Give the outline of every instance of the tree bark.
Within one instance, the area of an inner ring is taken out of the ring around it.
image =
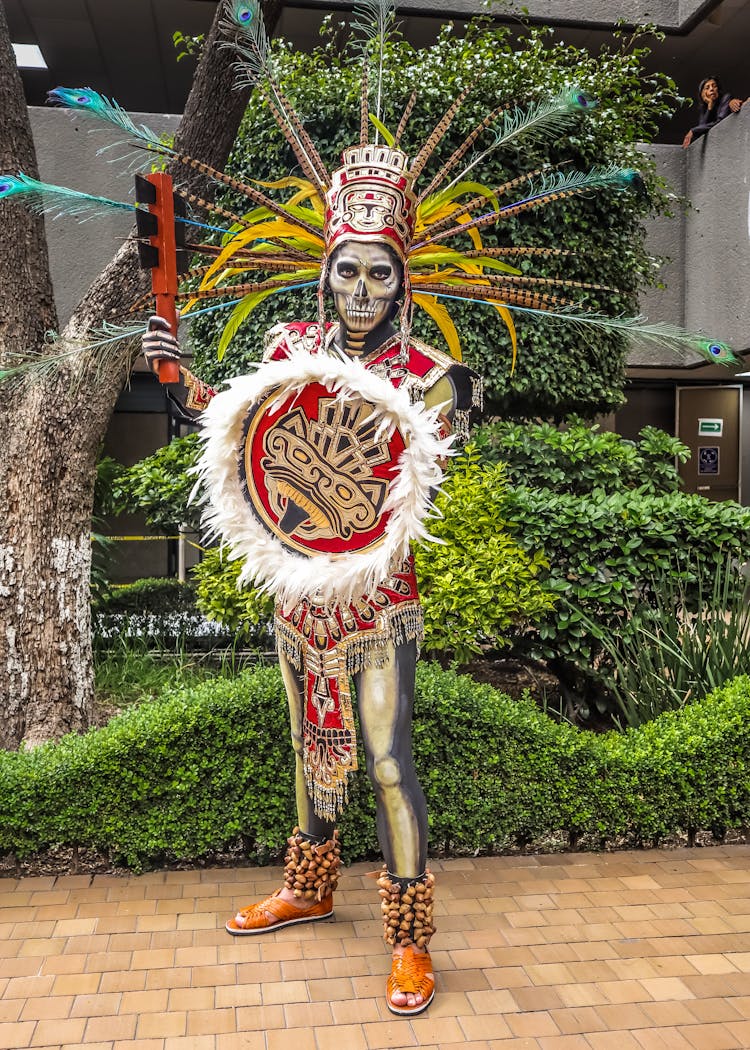
[[[91,516],[96,461],[115,403],[139,352],[137,340],[70,358],[66,363],[15,388],[0,387],[0,746],[7,749],[24,743],[30,746],[88,726],[92,710],[93,680],[89,602]],[[17,352],[55,353],[44,334],[57,328],[42,221],[13,202],[0,206],[0,275],[4,294],[0,299],[0,365]],[[225,163],[247,102],[247,92],[234,91],[231,52],[213,45],[218,35],[219,5],[176,137],[180,150],[219,168]],[[138,268],[136,241],[131,237],[85,294],[56,347],[91,341],[91,332],[107,320],[121,319],[133,302],[148,288],[148,276]],[[20,170],[36,176],[36,163],[23,90],[10,44],[4,12],[0,4],[0,152],[4,171]],[[281,6],[273,0],[266,20],[271,32]],[[174,171],[182,183],[188,182],[185,170]]]

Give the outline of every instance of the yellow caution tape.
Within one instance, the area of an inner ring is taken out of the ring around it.
[[[148,542],[153,541],[179,540],[183,538],[180,534],[175,535],[159,535],[137,536],[102,535],[104,539],[110,541],[144,541]],[[198,550],[202,551],[207,550],[203,546],[185,538],[184,542]]]

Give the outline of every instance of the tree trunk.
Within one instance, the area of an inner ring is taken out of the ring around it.
[[[88,352],[15,388],[0,387],[0,746],[7,749],[23,743],[33,745],[88,726],[92,710],[93,686],[89,600],[91,518],[96,459],[115,404],[140,349],[137,341],[103,349],[99,357]],[[0,275],[4,294],[0,300],[0,366],[15,352],[54,353],[44,334],[57,328],[42,221],[14,202],[0,206]],[[233,90],[230,51],[212,45],[218,34],[220,4],[196,73],[177,137],[178,148],[218,168],[225,164],[247,101],[247,93]],[[138,267],[136,244],[131,237],[87,292],[63,333],[61,345],[91,341],[91,332],[105,320],[122,319],[131,303],[148,288],[148,277]],[[36,164],[23,90],[10,44],[4,12],[0,4],[0,154],[2,169],[36,175]],[[186,183],[185,170],[174,173]],[[281,6],[274,2],[275,20]]]

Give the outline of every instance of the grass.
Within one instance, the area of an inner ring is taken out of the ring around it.
[[[169,686],[191,686],[211,678],[234,676],[248,661],[231,653],[189,653],[182,649],[156,649],[146,639],[120,638],[108,649],[97,652],[95,656],[95,686],[96,706],[105,717],[109,717],[123,708],[158,696]]]

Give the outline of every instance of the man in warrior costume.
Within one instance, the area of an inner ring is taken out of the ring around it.
[[[412,1014],[425,1010],[435,992],[428,946],[432,933],[433,877],[427,867],[427,808],[414,766],[411,736],[416,661],[422,633],[422,619],[412,557],[391,566],[391,573],[373,592],[337,609],[317,604],[312,594],[288,611],[277,605],[275,620],[279,660],[288,699],[296,770],[297,827],[289,841],[284,886],[268,899],[242,909],[225,924],[229,933],[239,936],[257,934],[291,924],[324,919],[331,916],[340,860],[334,819],[345,797],[346,777],[356,763],[348,674],[353,673],[367,770],[376,797],[378,837],[386,864],[379,881],[387,941],[393,948],[393,964],[387,987],[387,1005],[395,1013]],[[399,388],[407,388],[412,401],[438,411],[443,437],[455,426],[465,435],[471,410],[478,407],[481,387],[477,375],[444,354],[410,337],[407,341],[394,325],[404,294],[404,260],[414,218],[414,198],[405,174],[407,158],[400,150],[363,145],[344,152],[344,167],[333,173],[326,218],[327,283],[339,321],[328,327],[321,345],[319,324],[280,324],[269,332],[263,361],[279,361],[300,348],[327,354],[337,349]],[[143,349],[152,368],[165,358],[179,359],[179,348],[165,321],[154,317]],[[315,493],[287,500],[288,529],[315,511]],[[184,369],[190,407],[205,405],[214,393]]]
[[[212,264],[192,270],[201,287],[178,292],[176,249],[158,250],[158,275],[151,282],[164,313],[179,299],[225,298],[238,306],[227,327],[232,331],[264,297],[318,281],[318,322],[280,324],[269,332],[262,365],[218,395],[184,368],[188,409],[201,410],[205,443],[200,469],[210,500],[207,523],[243,562],[239,582],[257,582],[275,594],[279,659],[289,704],[296,769],[298,824],[289,840],[283,887],[270,897],[241,910],[226,923],[229,934],[243,936],[330,917],[340,864],[335,819],[345,803],[348,774],[357,768],[349,679],[354,677],[367,766],[376,796],[378,833],[386,864],[379,881],[386,940],[394,949],[386,1003],[394,1013],[415,1014],[426,1008],[435,991],[428,946],[432,934],[433,878],[426,867],[427,831],[425,800],[415,774],[410,741],[415,665],[423,625],[409,543],[426,535],[423,524],[451,434],[466,437],[471,411],[482,406],[479,377],[459,364],[460,340],[442,300],[481,302],[500,313],[516,349],[512,311],[550,316],[596,334],[606,330],[725,363],[736,361],[729,347],[676,328],[584,310],[558,293],[568,289],[604,291],[598,284],[523,274],[504,259],[571,254],[561,248],[482,244],[480,232],[534,209],[594,191],[639,189],[639,173],[613,166],[516,176],[492,188],[477,184],[478,164],[493,151],[524,136],[562,134],[596,103],[576,86],[526,106],[493,108],[441,164],[418,196],[414,190],[472,87],[470,83],[457,95],[411,162],[399,147],[418,95],[411,94],[394,135],[383,124],[385,41],[395,13],[390,0],[364,5],[355,26],[365,35],[357,62],[362,71],[359,144],[344,150],[342,166],[331,173],[276,79],[258,0],[225,0],[227,41],[236,53],[240,82],[256,85],[304,173],[269,183],[245,183],[180,152],[91,88],[55,88],[50,97],[80,114],[108,123],[137,144],[179,166],[197,171],[252,201],[252,211],[239,215],[176,186],[173,191],[220,221],[231,220],[222,245],[191,243],[190,251],[212,256]],[[66,199],[71,213],[132,206],[13,175],[0,176],[0,200],[15,195],[57,210]],[[179,360],[179,346],[166,319],[155,316],[144,339],[144,352],[153,368],[163,359]],[[446,356],[411,337],[412,306],[424,309],[437,323],[455,357]],[[325,324],[324,291],[332,293],[339,324]],[[296,190],[286,204],[264,193],[259,186]],[[34,360],[0,374],[0,379],[37,366]],[[183,217],[194,231],[205,224]]]

